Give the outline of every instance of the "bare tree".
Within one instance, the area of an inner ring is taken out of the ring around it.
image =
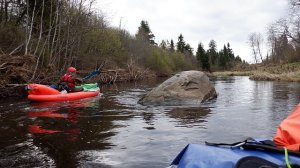
[[[300,0],[290,0],[290,4],[291,8],[290,12],[290,16],[289,20],[291,24],[291,32],[290,30],[291,37],[298,47],[300,47]]]
[[[27,23],[28,31],[27,29],[28,37],[26,39],[25,51],[25,55],[29,54],[28,53],[28,46],[30,42],[32,35],[33,26],[35,14],[36,2],[37,0],[34,1],[34,7],[32,13],[32,15],[30,23],[30,27],[28,27],[29,25],[29,0],[27,2],[27,15],[28,19],[27,17],[28,25]]]
[[[292,7],[295,7],[300,6],[300,0],[290,0],[290,3]]]
[[[270,55],[273,60],[276,59],[276,55],[275,53],[277,45],[277,39],[275,29],[274,31],[274,26],[271,25],[268,29],[268,43],[270,54]],[[270,60],[269,58],[268,60]]]
[[[263,62],[263,58],[261,48],[262,45],[264,40],[263,41],[263,37],[259,32],[256,36],[256,42],[255,40],[256,44],[257,50],[261,60],[261,62]]]
[[[289,15],[276,21],[269,27],[268,36],[268,41],[270,45],[271,53],[270,57],[275,61],[296,61],[300,59],[296,57],[296,56],[300,54],[300,0],[289,0],[290,9],[289,11]]]
[[[263,36],[259,33],[252,33],[249,35],[249,39],[248,43],[249,43],[252,50],[253,58],[254,56],[255,63],[262,62],[263,62],[263,58],[261,49],[262,49],[263,40]],[[259,60],[260,58],[260,62]]]
[[[34,54],[35,56],[38,50],[40,41],[41,41],[43,29],[43,22],[44,8],[44,4],[45,0],[42,0],[42,10],[40,20],[40,31],[38,40],[35,51],[34,50]]]

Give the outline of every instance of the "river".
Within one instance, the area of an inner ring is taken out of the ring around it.
[[[300,83],[284,82],[250,81],[247,77],[232,77],[224,79],[217,79],[213,81],[218,95],[217,99],[201,104],[194,104],[183,106],[144,106],[136,103],[140,97],[148,90],[162,82],[161,80],[135,83],[126,83],[115,85],[103,86],[101,95],[95,98],[90,98],[76,101],[45,103],[33,103],[26,100],[1,100],[0,105],[0,167],[77,167],[146,168],[167,167],[178,153],[189,143],[220,142],[230,143],[240,141],[250,137],[272,138],[278,125],[300,101]]]

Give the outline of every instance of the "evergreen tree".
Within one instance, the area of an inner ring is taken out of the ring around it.
[[[238,62],[240,62],[241,64],[242,60],[239,56],[239,54],[236,58],[235,56],[235,61]]]
[[[230,45],[228,42],[227,45],[228,56],[231,62],[232,61],[233,61],[235,57],[233,51],[230,47]]]
[[[180,53],[184,53],[185,47],[185,43],[184,38],[182,34],[180,34],[178,38],[177,47],[177,51],[182,52]]]
[[[170,47],[170,51],[173,52],[175,51],[175,48],[173,40],[171,38]]]
[[[210,67],[208,55],[205,51],[202,43],[199,43],[198,46],[196,54],[196,58],[197,58],[199,64],[202,68],[204,70],[210,71]]]
[[[169,40],[166,40],[166,49],[169,50],[170,50],[170,44]]]
[[[229,61],[229,57],[228,50],[226,46],[227,45],[224,45],[223,50],[220,51],[220,64],[219,64],[221,68],[226,69]]]
[[[185,52],[186,51],[191,55],[193,55],[193,48],[188,44],[186,44],[184,48]]]
[[[230,45],[231,44],[227,43],[227,48],[228,56],[227,60],[228,58],[228,63],[227,64],[228,68],[230,68],[234,66],[235,62],[235,56],[232,49],[231,50]]]
[[[212,39],[209,43],[209,46],[208,53],[211,65],[217,65],[218,57],[217,49],[217,45],[215,41],[213,40]]]
[[[167,44],[163,39],[159,46],[160,47],[163,49],[166,49],[167,48]]]
[[[136,35],[137,39],[139,39],[143,41],[146,41],[153,45],[155,45],[156,44],[154,40],[155,37],[153,33],[152,33],[147,21],[142,20],[141,23],[140,27],[138,29],[138,33]]]

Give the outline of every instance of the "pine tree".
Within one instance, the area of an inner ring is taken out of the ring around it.
[[[239,54],[236,58],[235,56],[235,61],[241,63],[242,61],[242,60],[239,56]]]
[[[163,49],[166,49],[167,48],[167,44],[163,39],[159,46],[160,47]]]
[[[232,49],[231,50],[230,45],[228,42],[227,45],[228,56],[230,60],[230,61],[234,60],[235,57]]]
[[[137,39],[139,39],[143,41],[146,41],[153,45],[155,45],[156,44],[154,40],[155,38],[154,34],[152,33],[148,23],[147,21],[142,20],[141,23],[140,27],[138,29],[138,33],[136,35]]]
[[[217,65],[218,59],[219,55],[218,57],[217,49],[217,45],[215,41],[213,40],[212,39],[209,43],[209,46],[208,53],[211,65]]]
[[[175,47],[174,44],[173,39],[171,39],[170,46],[170,51],[173,52],[175,51]]]
[[[178,38],[177,47],[177,51],[182,52],[180,53],[184,53],[185,47],[185,43],[184,38],[182,34],[180,34]]]
[[[223,67],[221,68],[225,69],[229,66],[227,66],[229,61],[229,57],[228,50],[226,46],[227,45],[224,45],[223,50],[220,51],[220,64],[219,62],[220,67]]]
[[[188,44],[186,44],[184,48],[184,51],[186,51],[191,55],[193,55],[193,48]]]
[[[199,43],[198,46],[196,54],[196,58],[197,58],[199,64],[202,68],[204,70],[210,71],[210,67],[208,55],[205,51],[202,43]]]
[[[231,50],[230,45],[231,44],[227,43],[227,50],[228,56],[227,60],[228,58],[227,68],[230,68],[234,66],[235,62],[235,56],[232,49]]]

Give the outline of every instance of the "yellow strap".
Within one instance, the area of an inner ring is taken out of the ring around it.
[[[288,152],[287,148],[284,147],[285,159],[286,164],[287,168],[292,168],[289,162],[288,157]]]

